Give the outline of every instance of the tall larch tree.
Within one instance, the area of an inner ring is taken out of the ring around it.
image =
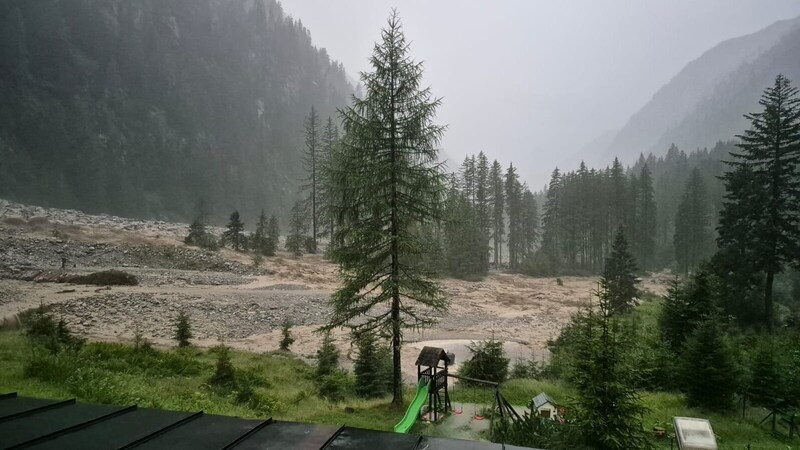
[[[331,296],[332,314],[326,330],[346,326],[358,332],[376,331],[391,338],[393,375],[392,404],[403,407],[401,349],[403,328],[429,326],[449,305],[438,283],[415,262],[429,251],[417,231],[421,225],[440,219],[444,192],[444,177],[438,159],[438,145],[445,128],[432,123],[441,100],[433,98],[429,88],[420,88],[423,65],[413,60],[396,11],[390,17],[370,58],[371,72],[360,74],[365,94],[363,98],[353,97],[353,104],[340,112],[344,131],[341,153],[332,169],[332,210],[337,220],[335,242],[331,256],[340,266],[343,285]]]
[[[492,231],[493,251],[494,265],[499,266],[502,262],[502,250],[503,238],[505,234],[505,196],[501,163],[494,159],[490,173],[490,182],[492,193]]]
[[[311,236],[313,243],[313,249],[316,250],[317,242],[319,197],[320,191],[320,178],[319,176],[323,154],[323,150],[321,144],[323,133],[318,115],[313,105],[311,110],[304,123],[305,143],[306,148],[304,158],[304,164],[307,175],[307,183],[303,188],[308,191],[308,202],[310,210],[311,232]]]
[[[730,194],[722,213],[729,221],[740,222],[731,228],[720,226],[718,243],[721,248],[732,245],[745,245],[743,251],[758,270],[764,274],[763,289],[763,319],[768,329],[774,328],[773,286],[775,275],[782,272],[788,265],[800,266],[800,100],[797,96],[798,91],[784,75],[778,75],[773,86],[765,90],[759,102],[763,111],[744,115],[751,123],[751,127],[738,137],[740,152],[732,153],[733,159],[730,163],[735,172],[738,167],[745,166],[749,169],[751,189],[741,189],[742,193],[762,191],[757,197],[750,195],[739,195],[730,190],[733,175],[725,175],[726,185]],[[728,207],[745,214],[732,218]],[[749,230],[750,236],[735,236],[734,234]]]

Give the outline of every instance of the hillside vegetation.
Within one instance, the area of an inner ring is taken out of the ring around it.
[[[221,208],[235,207],[252,216],[262,209],[283,212],[292,200],[301,175],[302,117],[314,106],[323,118],[333,114],[352,92],[342,66],[329,58],[325,50],[313,47],[308,29],[286,15],[276,0],[239,1],[221,0],[127,2],[120,0],[58,2],[54,0],[32,2],[15,0],[0,3],[0,196],[25,202],[136,217],[190,219],[200,198],[215,220],[222,216]]]

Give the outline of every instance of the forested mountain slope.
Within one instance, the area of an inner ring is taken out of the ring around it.
[[[323,119],[345,104],[352,90],[342,66],[313,46],[307,29],[286,15],[276,0],[139,0],[100,0],[39,1],[13,0],[0,2],[0,196],[31,203],[123,215],[186,219],[194,214],[198,200],[202,199],[218,222],[222,214],[238,208],[248,220],[263,208],[275,213],[288,210],[302,175],[302,120],[314,104]]]
[[[755,33],[722,42],[688,64],[669,83],[662,87],[644,107],[633,115],[604,151],[603,160],[611,160],[616,155],[625,163],[632,163],[640,153],[661,152],[673,143],[682,148],[712,147],[717,141],[733,139],[735,133],[741,132],[745,125],[741,118],[742,114],[754,110],[759,94],[764,87],[770,85],[779,71],[794,79],[800,78],[800,60],[796,57],[800,38],[800,17],[790,20],[780,21]]]
[[[758,104],[761,93],[765,88],[772,85],[777,74],[783,74],[796,84],[800,82],[800,28],[796,28],[774,46],[752,61],[744,64],[724,80],[678,124],[664,133],[655,145],[663,149],[673,143],[683,148],[695,148],[713,145],[718,139],[731,139],[749,127],[749,121],[742,115],[761,109]]]

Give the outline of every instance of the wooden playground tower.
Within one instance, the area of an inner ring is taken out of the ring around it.
[[[490,409],[490,434],[494,429],[495,412],[497,412],[500,420],[521,421],[521,417],[500,393],[500,383],[472,378],[449,373],[449,366],[455,362],[443,348],[424,346],[415,363],[418,370],[418,393],[425,392],[421,386],[427,386],[428,415],[432,422],[436,422],[440,417],[440,413],[447,413],[452,410],[448,385],[448,377],[493,388],[494,392]],[[422,413],[421,406],[416,413],[415,421]],[[483,420],[476,412],[476,419]]]
[[[449,411],[451,407],[447,381],[448,375],[448,366],[452,361],[444,349],[436,347],[425,346],[421,351],[415,363],[418,370],[418,382],[430,383],[428,393],[429,416],[433,421],[437,421],[439,412]]]

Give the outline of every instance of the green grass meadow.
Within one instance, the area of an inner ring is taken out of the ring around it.
[[[132,345],[91,342],[78,351],[66,350],[54,355],[31,345],[27,337],[18,331],[0,331],[0,392],[17,392],[21,395],[57,399],[76,398],[81,401],[189,411],[254,418],[271,417],[284,420],[343,425],[389,431],[405,412],[391,406],[388,397],[364,401],[350,392],[343,401],[333,402],[320,398],[315,387],[313,367],[291,354],[231,352],[238,378],[246,380],[252,391],[245,399],[237,390],[224,390],[207,383],[214,371],[216,356],[212,351],[198,348],[137,351]],[[728,416],[689,409],[682,397],[674,394],[644,392],[641,397],[648,411],[644,418],[646,429],[661,425],[671,432],[672,416],[702,417],[710,419],[722,449],[770,449],[800,449],[800,438],[789,441],[786,437],[772,436],[767,426],[757,425],[766,412],[752,409],[744,420],[733,411]],[[503,384],[501,393],[512,405],[525,405],[539,392],[545,391],[558,401],[569,401],[574,392],[562,382],[530,380],[511,380]],[[492,389],[456,385],[451,390],[452,402],[491,403]],[[410,403],[415,392],[412,386],[407,387],[405,400]],[[425,433],[437,434],[435,428],[420,426],[415,429]],[[656,441],[658,448],[670,448],[669,441]]]

